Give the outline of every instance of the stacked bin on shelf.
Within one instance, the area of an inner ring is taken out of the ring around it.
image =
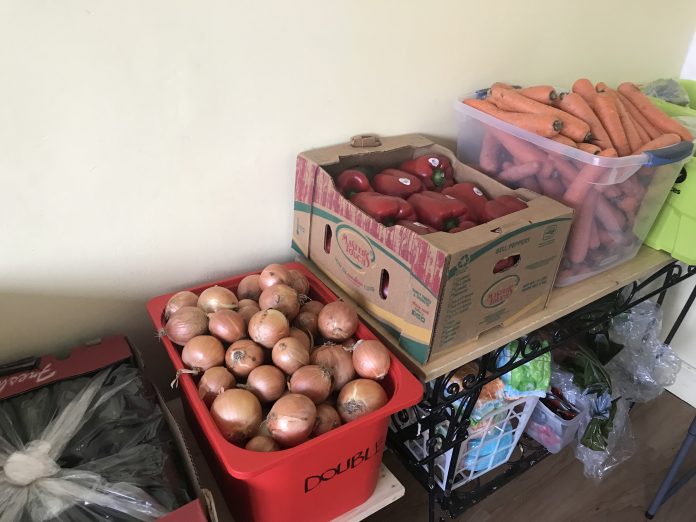
[[[661,149],[619,158],[599,157],[523,130],[457,101],[455,107],[458,119],[458,159],[496,178],[503,169],[501,160],[494,170],[481,165],[482,152],[486,152],[487,142],[493,142],[496,146],[495,152],[504,155],[514,148],[522,149],[529,155],[549,165],[548,186],[538,186],[538,190],[574,208],[576,212],[575,224],[585,212],[590,217],[588,229],[574,225],[556,281],[556,286],[566,286],[582,280],[633,258],[645,239],[682,167],[693,153],[693,143],[685,142]],[[585,252],[573,251],[574,234],[589,234],[589,246]],[[571,183],[578,177],[584,181],[576,185],[578,197],[568,201],[562,187]],[[509,186],[516,187],[519,182],[505,181]]]
[[[266,453],[246,450],[227,441],[215,424],[209,410],[199,396],[196,383],[190,374],[180,375],[179,381],[184,407],[191,427],[208,459],[233,514],[237,520],[270,522],[287,520],[320,521],[332,519],[365,502],[372,494],[377,483],[390,415],[417,403],[422,397],[422,386],[391,353],[390,371],[381,383],[390,400],[380,409],[292,448]],[[337,300],[336,296],[303,265],[293,262],[284,266],[303,272],[310,282],[309,298],[325,303]],[[150,299],[147,311],[158,331],[164,326],[164,309],[172,293]],[[162,343],[176,370],[184,369],[180,351],[168,338],[162,337]],[[189,289],[198,294],[210,286],[216,285],[235,290],[247,273],[232,278]],[[361,322],[355,336],[359,339],[375,339],[374,334]]]

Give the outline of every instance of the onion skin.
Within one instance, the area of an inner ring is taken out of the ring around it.
[[[375,381],[368,379],[356,379],[345,385],[340,391],[337,402],[337,410],[342,420],[346,423],[356,420],[384,406],[388,401],[387,395],[383,388]]]
[[[221,309],[213,313],[209,314],[209,322],[208,326],[210,333],[219,339],[228,343],[232,343],[246,336],[246,325],[243,316],[234,311],[226,309]]]
[[[294,319],[292,324],[299,329],[304,330],[310,333],[314,337],[316,337],[318,333],[318,328],[317,324],[318,320],[318,316],[310,312],[300,312]]]
[[[201,293],[198,299],[197,306],[202,309],[207,313],[212,313],[222,309],[236,309],[238,300],[234,293],[230,290],[226,288],[218,286],[214,286],[206,289]]]
[[[379,341],[375,340],[367,340],[356,343],[352,355],[352,361],[357,374],[361,377],[376,380],[382,380],[387,374],[390,367],[391,361],[388,349]]]
[[[312,432],[312,436],[316,437],[340,426],[341,424],[341,419],[336,409],[332,406],[326,403],[317,404],[317,416],[315,426]]]
[[[257,398],[250,392],[239,388],[235,388],[226,391],[216,397],[211,406],[211,416],[225,438],[232,443],[239,444],[252,437],[256,434],[263,419],[261,405]]]
[[[318,301],[313,300],[307,302],[301,306],[300,313],[305,312],[314,313],[312,314],[318,315],[325,305]]]
[[[249,320],[248,331],[250,338],[265,348],[271,348],[281,339],[289,335],[290,328],[289,323],[284,314],[277,310],[271,309],[267,309],[257,313]]]
[[[233,375],[225,368],[221,366],[216,366],[205,371],[199,382],[198,388],[199,396],[209,409],[215,397],[226,390],[236,387],[236,381]]]
[[[262,291],[271,286],[278,284],[289,284],[290,280],[290,272],[286,267],[280,264],[274,263],[266,266],[259,276],[259,281],[258,279],[259,286]]]
[[[194,337],[208,333],[208,318],[204,311],[196,307],[184,306],[172,314],[164,328],[164,334],[173,342],[179,345],[183,345]]]
[[[184,306],[197,307],[198,296],[194,293],[189,291],[180,291],[172,296],[167,303],[164,314],[165,321],[168,320],[171,315]]]
[[[236,378],[246,378],[251,371],[264,363],[265,350],[260,346],[252,341],[248,340],[239,340],[232,344],[227,350],[224,357],[225,364]]]
[[[305,395],[316,404],[323,402],[328,398],[332,390],[333,380],[330,369],[316,365],[307,365],[300,368],[293,373],[288,384],[288,388],[291,393]]]
[[[275,440],[269,436],[258,435],[250,439],[247,443],[245,447],[246,450],[254,451],[259,452],[269,452],[278,451],[282,448]]]
[[[315,427],[316,417],[316,407],[310,399],[303,395],[291,393],[279,398],[271,409],[266,420],[268,429],[275,440],[283,447],[293,447],[307,440]]]
[[[335,301],[324,306],[318,315],[318,329],[320,334],[326,339],[339,342],[347,339],[354,335],[357,330],[359,322],[356,310],[353,306],[342,301]]]
[[[225,357],[225,351],[221,342],[213,336],[206,335],[202,335],[193,338],[186,343],[182,349],[181,358],[185,366],[190,369],[199,369],[205,371],[213,367],[222,365]]]
[[[298,339],[303,345],[306,349],[309,354],[312,347],[313,342],[312,341],[313,338],[306,332],[299,329],[295,327],[291,327],[290,331],[289,336]]]
[[[333,379],[333,386],[332,391],[339,391],[346,384],[355,378],[355,370],[353,366],[352,354],[342,345],[325,344],[319,347],[312,352],[310,359],[311,364],[328,367],[332,371]]]
[[[292,375],[296,371],[310,362],[310,356],[309,352],[301,341],[293,337],[285,337],[277,342],[274,346],[271,353],[272,357],[272,362],[279,368],[288,375]]]
[[[252,316],[261,311],[261,309],[255,301],[243,300],[254,304],[249,304],[241,305],[242,301],[240,301],[240,307],[237,312],[244,320],[247,327]]]
[[[259,299],[259,306],[262,310],[271,309],[275,309],[282,312],[290,321],[298,315],[300,307],[299,297],[296,291],[290,286],[283,284],[277,284],[263,290]]]
[[[239,283],[237,290],[237,296],[240,300],[249,299],[256,301],[258,300],[262,290],[259,285],[259,274],[253,274],[245,277]]]
[[[286,390],[286,378],[284,373],[276,367],[271,365],[261,365],[251,371],[248,376],[246,385],[248,390],[252,392],[261,402],[272,402],[280,398]]]
[[[289,272],[290,276],[290,280],[289,284],[292,288],[296,290],[298,294],[303,295],[308,295],[310,288],[310,284],[308,279],[303,273],[298,270],[294,269],[290,269]]]

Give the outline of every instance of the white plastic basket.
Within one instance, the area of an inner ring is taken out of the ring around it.
[[[456,466],[453,485],[453,489],[459,487],[472,480],[505,463],[509,460],[521,436],[538,401],[538,397],[526,397],[508,403],[502,407],[495,410],[483,418],[474,431],[470,431],[468,439],[462,444]],[[439,486],[444,489],[448,470],[452,459],[452,449],[435,460],[435,479]],[[420,460],[427,456],[428,431],[424,430],[417,439],[408,441],[406,445],[416,458]],[[409,420],[403,423],[392,417],[392,429],[406,428],[417,420],[409,414]],[[447,428],[446,422],[435,428],[444,434]]]

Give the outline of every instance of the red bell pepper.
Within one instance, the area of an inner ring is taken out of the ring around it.
[[[389,168],[384,170],[376,175],[373,179],[372,185],[377,192],[384,194],[403,198],[407,198],[411,195],[423,190],[423,185],[420,179],[416,176],[398,169]]]
[[[437,232],[437,230],[429,226],[424,224],[417,221],[401,220],[396,223],[415,232],[419,235],[424,235],[432,233]]]
[[[519,199],[509,195],[504,195],[495,198],[486,203],[482,215],[482,220],[485,222],[490,221],[515,212],[527,208],[527,204]]]
[[[473,221],[469,207],[464,203],[451,196],[447,196],[436,192],[426,191],[425,192],[417,193],[409,197],[408,201],[415,210],[419,221],[441,231],[447,231],[453,228],[460,227],[465,221]]]
[[[442,192],[442,194],[449,195],[467,204],[471,210],[472,216],[476,221],[480,223],[485,205],[488,200],[483,192],[478,187],[471,183],[464,182],[455,184],[454,186],[445,188]]]
[[[372,192],[373,190],[365,169],[357,168],[350,168],[341,172],[336,179],[336,186],[338,190],[344,197],[349,198],[355,193],[364,192]]]
[[[450,161],[445,157],[438,155],[426,155],[403,162],[399,168],[420,178],[424,185],[426,190],[435,191],[440,191],[445,188],[454,185],[453,169]]]
[[[464,222],[460,222],[459,226],[452,228],[447,231],[450,233],[455,233],[459,232],[478,226],[478,223],[471,221],[462,221]]]
[[[391,226],[395,224],[400,220],[415,220],[416,216],[415,212],[411,205],[405,200],[395,197],[381,194],[374,192],[360,192],[353,195],[349,200],[367,214],[386,226]]]

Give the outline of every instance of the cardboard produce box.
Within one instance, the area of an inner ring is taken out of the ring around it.
[[[1,430],[0,437],[11,437],[15,432],[34,440],[37,428],[41,430],[64,411],[75,395],[86,390],[86,379],[72,387],[66,387],[70,380],[83,377],[96,378],[99,371],[110,367],[113,371],[104,382],[88,412],[94,409],[96,413],[86,415],[87,423],[65,441],[65,447],[54,461],[65,470],[55,475],[58,480],[74,481],[72,493],[41,482],[54,476],[46,473],[39,474],[31,485],[34,504],[40,497],[49,512],[61,520],[64,516],[105,517],[116,520],[132,519],[136,511],[145,518],[151,514],[138,509],[146,509],[134,500],[124,509],[133,509],[127,514],[119,510],[127,504],[121,500],[126,488],[132,493],[129,476],[148,494],[168,488],[171,493],[156,493],[177,507],[157,519],[164,522],[218,522],[215,506],[209,491],[200,487],[197,474],[180,430],[159,394],[144,377],[141,358],[124,337],[107,337],[89,346],[73,348],[66,359],[50,355],[39,358],[30,358],[0,366],[0,401],[11,401],[0,417],[16,412],[16,417]],[[84,481],[97,487],[96,478],[81,478],[70,471],[87,470],[99,474],[104,472],[103,479],[117,483],[111,486],[99,483],[100,502],[89,502],[79,496]],[[137,454],[144,459],[141,469],[137,467],[137,457],[129,457],[130,453],[146,447],[161,447],[163,461],[158,469],[158,453],[144,451]],[[108,400],[122,401],[128,418],[121,420],[110,419],[115,414],[107,408],[117,408]],[[9,505],[9,509],[24,508],[25,500]],[[48,437],[58,440],[66,439],[63,435],[57,436],[55,428]],[[138,409],[129,408],[137,392]],[[6,469],[0,469],[0,479],[7,481]],[[125,396],[119,386],[128,386],[130,391]],[[163,425],[159,426],[158,404]],[[96,441],[100,436],[113,439]],[[109,505],[107,498],[118,501]],[[118,380],[127,375],[126,383]],[[102,448],[98,454],[93,455],[97,448]]]
[[[293,249],[310,259],[360,305],[394,331],[402,348],[423,364],[432,354],[476,338],[483,332],[499,325],[507,324],[543,308],[551,290],[573,217],[573,210],[549,198],[524,189],[512,190],[485,175],[459,162],[452,152],[419,135],[406,135],[389,138],[359,139],[350,143],[302,152],[297,159],[293,234]],[[505,194],[514,195],[527,202],[528,208],[455,234],[439,232],[421,236],[402,226],[385,227],[353,205],[336,190],[333,176],[350,167],[361,166],[382,168],[398,166],[402,161],[428,154],[445,155],[453,164],[455,180],[475,183],[490,198]],[[512,256],[515,265],[499,273],[492,272],[496,262]]]

